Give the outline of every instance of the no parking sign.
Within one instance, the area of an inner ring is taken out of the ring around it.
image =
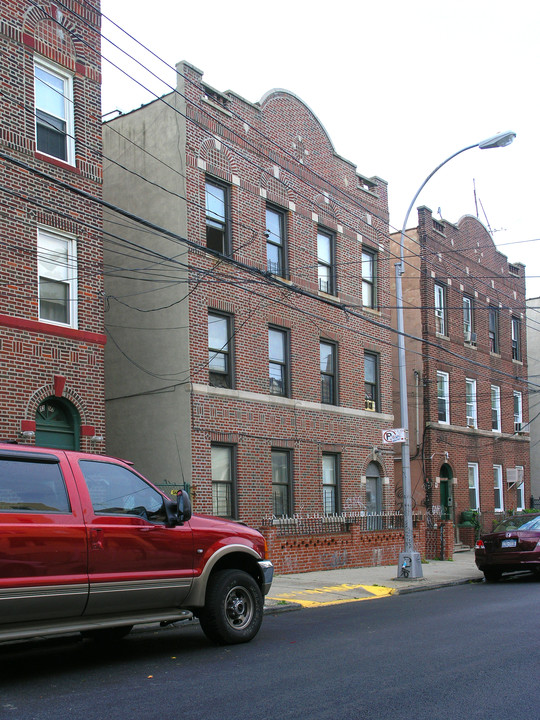
[[[384,430],[382,432],[383,443],[388,444],[398,443],[406,441],[406,430],[403,428],[397,428]]]

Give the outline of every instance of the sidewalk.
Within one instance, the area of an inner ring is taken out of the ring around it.
[[[473,550],[454,554],[454,561],[442,561],[432,560],[422,565],[423,579],[397,579],[397,565],[333,570],[281,575],[275,575],[269,594],[265,599],[265,611],[269,613],[301,608],[380,598],[390,595],[421,591],[470,582],[480,582],[484,575],[475,567]]]

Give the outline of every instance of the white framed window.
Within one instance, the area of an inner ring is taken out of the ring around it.
[[[69,326],[73,328],[77,328],[77,273],[76,242],[75,238],[59,234],[52,231],[39,228],[37,242],[38,278],[39,319],[45,322]]]
[[[444,286],[436,283],[434,287],[435,313],[435,328],[437,334],[445,336],[447,335],[446,320],[446,290]]]
[[[503,470],[501,465],[493,465],[494,477],[494,508],[495,512],[500,512],[504,510],[503,487]]]
[[[517,476],[520,481],[517,486],[516,490],[517,496],[517,510],[520,511],[525,509],[525,497],[524,474],[524,470],[523,466],[516,466],[516,470]]]
[[[289,335],[287,330],[270,326],[268,330],[269,364],[269,390],[270,394],[288,397],[290,385],[290,368]]]
[[[287,450],[276,449],[272,449],[271,453],[272,475],[272,491],[273,513],[275,517],[287,517],[292,515],[292,504],[291,499],[292,495],[291,470],[291,452]]]
[[[514,411],[514,432],[518,432],[522,431],[523,424],[522,407],[522,393],[519,391],[513,391]]]
[[[286,248],[287,226],[287,216],[285,211],[276,207],[266,206],[266,233],[267,269],[270,273],[284,278],[287,277]]]
[[[492,424],[492,432],[501,432],[501,414],[500,391],[500,387],[492,385],[491,388],[491,402]]]
[[[211,445],[211,452],[212,501],[212,514],[221,517],[236,518],[235,505],[235,488],[236,484],[235,473],[235,450],[234,446],[222,445]]]
[[[437,371],[437,393],[438,415],[438,422],[450,424],[449,403],[449,376],[447,372]]]
[[[520,318],[512,317],[511,322],[511,343],[512,359],[518,361],[522,361],[521,352],[521,323]]]
[[[334,405],[337,404],[337,346],[334,342],[320,340],[320,362],[321,384],[321,402]]]
[[[333,233],[319,229],[317,233],[317,250],[318,280],[319,290],[328,294],[336,295],[336,278],[335,255],[335,237]]]
[[[470,509],[479,510],[479,486],[478,467],[478,463],[468,463],[468,474],[469,496],[469,503]]]
[[[377,308],[377,254],[371,250],[363,249],[362,252],[362,302],[365,307],[373,308]]]
[[[338,485],[339,463],[339,455],[323,453],[322,458],[322,474],[323,496],[323,510],[324,514],[333,514],[339,511]]]
[[[231,238],[230,205],[230,190],[228,185],[219,181],[207,178],[205,182],[205,202],[206,224],[206,243],[208,248],[222,254],[227,254],[230,252]]]
[[[380,411],[379,368],[379,356],[374,353],[364,352],[364,359],[365,393],[365,410]]]
[[[463,297],[463,320],[464,342],[472,344],[476,344],[476,335],[474,331],[474,309],[472,297],[465,295]]]
[[[232,330],[233,318],[226,314],[209,311],[208,316],[208,353],[209,357],[208,364],[210,385],[217,387],[228,388],[233,388],[233,375]]]
[[[55,65],[44,60],[35,58],[34,63],[34,83],[36,138],[36,147],[38,151],[72,165],[75,164],[74,129],[73,92],[73,77],[69,74]]]
[[[466,384],[466,421],[467,427],[473,428],[477,428],[477,384],[475,379],[467,378],[465,382]]]

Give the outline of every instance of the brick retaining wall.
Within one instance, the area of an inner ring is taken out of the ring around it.
[[[404,537],[402,529],[367,531],[356,525],[350,525],[347,531],[325,534],[311,535],[286,534],[276,526],[260,528],[268,542],[269,558],[273,561],[276,573],[282,574],[348,568],[398,564],[399,553],[404,549]],[[422,558],[426,557],[426,530],[424,521],[418,521],[414,528],[414,545]],[[453,543],[449,546],[453,551]]]

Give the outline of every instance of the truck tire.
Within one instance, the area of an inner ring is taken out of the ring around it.
[[[484,573],[485,581],[492,583],[496,582],[500,579],[502,574],[500,570],[492,568],[487,568],[483,571]]]
[[[223,570],[215,573],[209,580],[206,597],[206,606],[199,611],[199,620],[204,633],[212,641],[218,644],[234,644],[248,642],[256,635],[261,625],[263,616],[263,599],[261,591],[255,580],[247,572],[236,570]]]

